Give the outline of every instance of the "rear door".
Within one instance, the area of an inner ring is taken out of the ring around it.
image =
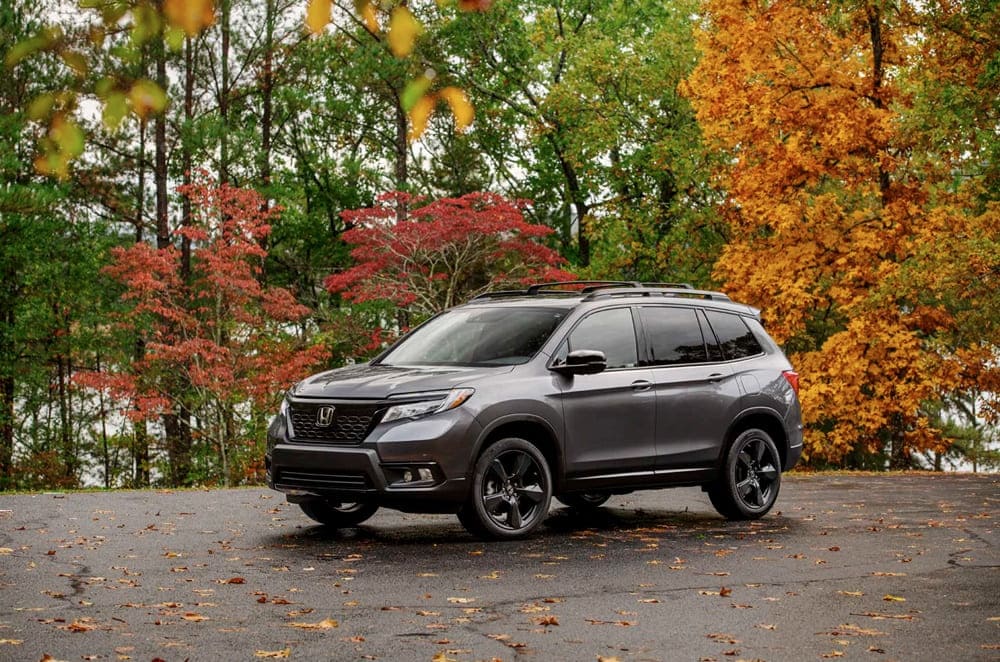
[[[652,371],[639,365],[639,350],[633,313],[628,306],[594,311],[576,324],[556,354],[555,362],[561,361],[570,350],[598,350],[604,352],[608,365],[605,371],[592,375],[578,375],[560,378],[565,436],[565,462],[567,478],[596,478],[602,476],[651,475],[656,456],[655,433],[655,396]]]
[[[702,313],[698,309],[679,306],[645,305],[638,308],[642,326],[646,358],[652,373],[656,396],[656,470],[681,470],[712,466],[718,458],[727,429],[739,406],[741,392],[731,366],[724,362],[723,357]]]

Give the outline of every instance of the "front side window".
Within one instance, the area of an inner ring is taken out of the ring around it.
[[[668,307],[641,307],[640,314],[647,340],[650,364],[655,366],[698,363],[707,361],[706,348],[696,311],[692,309]]]
[[[595,312],[583,319],[570,334],[567,344],[567,351],[586,350],[597,350],[605,353],[608,369],[635,367],[638,363],[638,356],[634,325],[631,311],[627,308],[617,308]]]
[[[739,315],[723,313],[714,311],[706,311],[706,315],[718,341],[726,360],[735,360],[757,355],[762,353],[763,349],[747,325]]]
[[[445,312],[417,328],[398,345],[378,361],[378,365],[401,366],[436,365],[461,366],[487,366],[525,364],[542,346],[565,316],[567,311],[560,309],[499,307],[495,308],[464,308]]]

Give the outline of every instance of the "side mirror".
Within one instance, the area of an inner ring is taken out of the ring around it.
[[[603,352],[595,350],[577,350],[571,352],[567,355],[565,363],[551,367],[550,369],[564,375],[573,375],[596,374],[604,371],[607,367],[606,357]]]

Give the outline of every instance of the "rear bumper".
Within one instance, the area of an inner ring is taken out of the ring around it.
[[[803,450],[803,426],[801,420],[801,412],[798,406],[796,406],[785,421],[785,428],[788,442],[783,471],[787,471],[794,467],[801,457]]]

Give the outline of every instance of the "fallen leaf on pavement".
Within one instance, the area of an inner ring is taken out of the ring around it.
[[[339,627],[339,623],[335,619],[327,618],[316,623],[302,622],[294,622],[286,624],[287,626],[307,630],[317,630],[330,629]]]
[[[260,658],[289,658],[291,654],[291,648],[286,648],[278,651],[271,651],[257,650],[255,653],[255,657]]]
[[[863,628],[857,625],[851,624],[839,624],[836,629],[830,631],[816,633],[819,635],[842,636],[882,636],[888,633],[873,629]]]
[[[869,617],[878,620],[886,619],[905,620],[913,620],[915,617],[911,614],[893,614],[874,612],[852,613],[850,615]]]
[[[77,619],[65,626],[58,626],[62,629],[72,632],[86,632],[96,630],[98,626],[92,619],[84,617],[86,618]]]

